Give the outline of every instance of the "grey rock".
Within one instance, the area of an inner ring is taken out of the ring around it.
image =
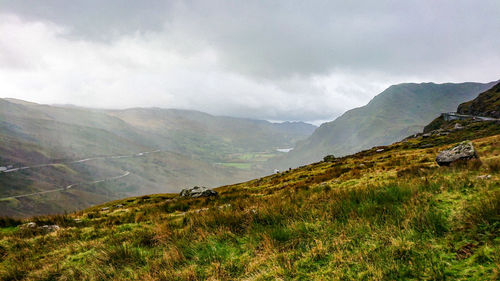
[[[453,130],[461,130],[465,128],[461,125],[462,124],[456,123],[453,128]]]
[[[448,150],[444,150],[439,153],[436,158],[436,162],[441,166],[447,166],[454,162],[458,160],[466,160],[478,158],[477,154],[472,143],[469,141],[465,141]]]
[[[485,180],[491,179],[491,175],[481,175],[476,177],[478,178],[476,179]]]
[[[192,197],[190,198],[206,197],[217,196],[218,194],[217,192],[210,189],[206,187],[202,187],[196,186],[195,187],[188,189],[184,189],[180,192],[180,196],[183,197]]]
[[[44,230],[48,232],[51,232],[59,230],[61,228],[57,225],[43,225],[45,226],[40,227]]]
[[[34,222],[30,222],[26,224],[23,226],[26,228],[36,228],[37,226],[38,225]]]

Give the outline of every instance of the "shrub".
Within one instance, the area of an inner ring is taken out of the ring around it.
[[[488,163],[488,167],[491,172],[494,173],[499,173],[500,171],[500,159],[493,159],[495,160],[490,160]]]
[[[0,227],[14,227],[19,225],[23,223],[21,222],[23,221],[9,217],[5,217],[1,216],[0,219]]]
[[[324,157],[323,160],[325,162],[332,162],[336,160],[334,159],[336,159],[334,155],[328,155]]]

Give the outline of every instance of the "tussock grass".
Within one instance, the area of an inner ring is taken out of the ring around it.
[[[69,215],[32,218],[40,224],[57,224],[63,227],[58,232],[46,233],[18,228],[19,222],[5,222],[0,233],[0,277],[4,280],[276,280],[494,280],[499,278],[500,248],[498,241],[500,196],[499,174],[496,168],[500,135],[473,141],[480,152],[481,162],[459,164],[452,167],[438,167],[433,161],[436,152],[442,148],[414,149],[407,143],[388,147],[381,153],[369,151],[338,159],[333,163],[321,162],[283,173],[235,185],[219,187],[219,198],[184,199],[168,195],[153,195],[110,202],[106,211],[100,206]],[[476,177],[489,172],[493,176],[485,181]]]

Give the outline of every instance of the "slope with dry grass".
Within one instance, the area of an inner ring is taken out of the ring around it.
[[[275,175],[217,189],[220,195],[216,198],[180,199],[174,194],[162,194],[119,200],[69,215],[32,218],[39,224],[58,224],[62,229],[51,233],[19,227],[20,221],[3,219],[0,234],[0,277],[5,280],[289,280],[384,280],[407,279],[497,280],[500,276],[499,212],[500,206],[500,134],[473,139],[481,160],[457,164],[450,167],[438,167],[434,160],[437,152],[471,135],[462,132],[459,134],[425,139],[417,138],[382,148],[378,147],[329,162],[320,162]],[[492,175],[484,179],[477,176]]]

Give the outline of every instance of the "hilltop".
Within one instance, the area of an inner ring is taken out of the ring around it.
[[[333,121],[322,124],[310,137],[296,145],[295,149],[280,159],[273,159],[269,165],[283,168],[293,167],[321,160],[323,156],[330,154],[341,156],[357,152],[374,146],[385,145],[401,140],[409,135],[421,132],[424,127],[443,112],[455,111],[459,104],[474,98],[480,93],[492,87],[497,82],[485,83],[461,83],[457,84],[449,83],[442,84],[428,83],[405,83],[391,86],[373,98],[367,105],[347,111],[341,116]]]
[[[277,174],[238,184],[215,188],[220,196],[207,198],[179,198],[177,194],[158,194],[119,200],[64,216],[38,217],[23,221],[3,219],[0,234],[0,275],[1,279],[120,280],[266,280],[279,278],[288,280],[363,279],[412,279],[495,280],[499,278],[500,246],[498,242],[500,197],[500,126],[494,122],[476,122],[465,128],[445,135],[419,136],[388,146],[376,147],[352,155],[320,162]],[[438,152],[466,139],[471,139],[481,159],[439,168],[434,159]],[[39,228],[20,227],[30,221],[42,226],[57,224],[60,228],[52,232]]]

